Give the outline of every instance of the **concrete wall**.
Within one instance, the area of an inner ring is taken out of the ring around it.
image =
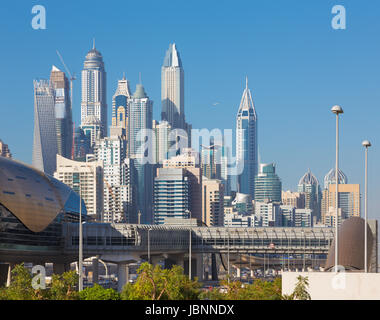
[[[308,291],[312,300],[380,300],[380,274],[376,273],[346,272],[347,273],[340,272],[336,273],[332,272],[284,272],[282,275],[282,294],[291,294],[293,291],[299,275],[308,277],[309,283]]]

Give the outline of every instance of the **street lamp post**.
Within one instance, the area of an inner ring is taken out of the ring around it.
[[[81,196],[81,191],[80,189],[79,194],[80,209],[79,222],[79,261],[78,265],[79,273],[79,291],[82,291],[83,289],[83,238],[82,219],[82,215]]]
[[[362,144],[365,148],[365,215],[364,244],[364,270],[366,274],[368,271],[367,258],[368,254],[367,249],[367,219],[368,211],[367,213],[368,205],[368,192],[367,194],[368,188],[368,149],[371,145],[371,143],[367,140],[366,140],[362,142]]]
[[[191,276],[192,272],[191,263],[192,256],[191,258],[192,244],[192,236],[191,219],[191,212],[190,210],[186,210],[186,211],[189,215],[189,223],[190,221],[189,230],[189,263],[189,278],[190,282],[192,278]]]
[[[339,222],[338,217],[338,200],[339,196],[338,192],[339,176],[339,126],[339,114],[343,114],[343,110],[340,106],[336,105],[334,106],[333,106],[331,110],[336,116],[336,166],[335,170],[336,196],[335,202],[336,206],[336,211],[335,232],[335,272],[338,272],[338,226]]]

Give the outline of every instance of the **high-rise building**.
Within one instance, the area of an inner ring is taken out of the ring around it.
[[[141,222],[147,224],[153,223],[153,168],[152,164],[154,156],[152,137],[148,138],[148,142],[145,142],[145,134],[147,133],[147,129],[152,131],[152,125],[153,101],[150,100],[146,93],[142,84],[137,84],[135,92],[129,101],[129,123],[128,127],[129,133],[129,139],[128,143],[129,149],[129,157],[133,159],[136,170],[137,178],[137,209],[141,214]]]
[[[74,153],[73,155],[74,159],[72,160],[81,161],[86,161],[86,155],[90,153],[91,149],[91,138],[85,134],[82,128],[78,127],[76,129],[75,127],[74,140]]]
[[[289,191],[282,191],[282,204],[285,205],[294,207],[299,209],[304,208],[305,208],[305,193],[301,192],[294,192],[287,190]]]
[[[162,164],[164,160],[168,159],[176,154],[170,154],[170,136],[171,128],[170,124],[166,121],[161,121],[159,124],[157,120],[153,120],[152,128],[153,128],[155,140],[155,157],[154,164]]]
[[[112,100],[112,126],[123,127],[128,134],[128,101],[131,97],[129,83],[124,74],[122,80],[119,80],[117,88]],[[127,139],[128,141],[128,136]]]
[[[312,215],[314,224],[321,219],[320,208],[322,195],[318,179],[315,176],[309,169],[300,179],[298,185],[298,192],[301,192],[305,194],[305,208],[312,210]]]
[[[360,184],[338,184],[338,208],[341,209],[342,215],[342,219],[347,219],[351,217],[360,217]],[[328,198],[324,200],[329,202],[328,209],[333,208],[335,211],[336,205],[336,186],[330,183],[329,188]]]
[[[321,209],[321,219],[322,223],[327,225],[331,225],[331,220],[329,223],[326,219],[327,216],[329,216],[330,204],[331,206],[330,195],[329,186],[332,185],[336,186],[335,185],[335,177],[336,179],[335,172],[335,168],[333,168],[325,175],[324,180],[324,188],[322,192]],[[348,182],[347,176],[339,169],[338,172],[338,184],[347,184]]]
[[[185,129],[184,98],[184,72],[180,56],[175,44],[170,44],[165,56],[161,72],[161,90],[162,112],[161,116],[162,120],[168,121],[172,128],[178,128]]]
[[[263,201],[265,202],[257,201],[255,199],[255,215],[261,222],[261,226],[264,227],[278,227],[282,225],[281,212],[280,208],[280,204],[275,202],[269,201]]]
[[[56,156],[57,162],[57,169],[54,175],[54,177],[72,188],[76,193],[80,194],[80,198],[84,200],[87,210],[87,214],[92,218],[98,221],[101,221],[101,214],[103,210],[103,165],[101,161],[93,161],[89,162],[77,161],[65,158],[57,154]]]
[[[259,172],[255,180],[255,202],[258,201],[264,202],[265,201],[281,202],[282,183],[275,171],[275,163],[269,164],[260,164]]]
[[[213,179],[209,179],[203,176],[202,185],[202,191],[203,195],[202,200],[202,212],[203,220],[207,226],[223,226],[224,222],[224,186],[221,180]]]
[[[313,227],[312,210],[310,209],[295,209],[294,222],[294,227],[303,227],[308,228]]]
[[[163,161],[163,168],[180,168],[185,169],[185,175],[188,179],[190,187],[190,209],[192,218],[195,218],[199,221],[203,221],[202,218],[202,170],[197,163],[198,163],[198,155],[193,149],[189,148],[185,148],[182,154]]]
[[[125,135],[125,130],[121,127],[114,127],[120,129],[119,133],[111,128],[111,136],[98,140],[94,149],[95,157],[97,161],[103,161],[104,181],[104,207],[102,221],[107,222],[125,223],[134,221],[136,209],[135,206],[135,190],[133,172],[133,162],[126,157],[127,153],[127,141]]]
[[[246,86],[244,90],[237,115],[236,136],[236,155],[238,168],[241,168],[241,173],[238,177],[237,185],[238,187],[238,192],[251,195],[255,201],[255,183],[258,167],[258,155],[257,132],[257,117],[250,90],[248,88],[248,80],[246,80]]]
[[[163,224],[167,218],[176,218],[180,219],[189,218],[190,214],[190,187],[188,179],[185,173],[185,169],[177,168],[158,168],[156,177],[154,180],[154,220],[155,224]]]
[[[227,195],[231,195],[231,175],[229,167],[229,148],[226,146],[222,146],[219,151],[220,151],[220,158],[221,156],[220,163],[220,179],[221,179],[224,186],[224,194]]]
[[[295,213],[296,208],[294,206],[290,205],[284,205],[284,204],[280,206],[281,216],[281,225],[284,227],[294,227]]]
[[[201,154],[202,172],[205,177],[209,179],[221,179],[221,163],[220,150],[221,146],[215,144],[213,139],[210,139],[210,146],[203,146],[202,144],[201,150]]]
[[[12,158],[12,156],[9,149],[7,144],[3,143],[2,139],[1,141],[0,139],[0,156],[10,158]]]
[[[55,98],[54,89],[48,80],[39,80],[41,81],[34,80],[34,131],[33,154],[33,158],[32,162],[34,167],[48,174],[52,175],[56,168],[56,156],[58,151],[55,110]]]
[[[58,153],[60,155],[67,158],[71,158],[72,151],[73,133],[72,110],[70,95],[69,83],[65,73],[58,69],[57,67],[53,66],[51,72],[50,76],[50,80],[51,84],[54,89],[55,97],[55,107],[56,129]]]
[[[95,42],[93,47],[87,54],[84,63],[84,68],[82,71],[82,86],[81,109],[81,126],[85,123],[90,124],[88,117],[94,117],[91,119],[98,119],[100,126],[100,138],[107,136],[107,117],[106,82],[106,72],[104,66],[103,58],[100,52],[95,47]]]

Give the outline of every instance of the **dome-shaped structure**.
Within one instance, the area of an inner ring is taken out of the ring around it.
[[[365,220],[359,217],[351,217],[343,222],[338,232],[338,264],[344,267],[348,270],[364,270],[364,228]],[[335,238],[331,245],[326,262],[325,267],[327,271],[335,266]],[[373,235],[370,228],[367,223],[367,250],[368,254],[367,261],[367,265],[370,266],[371,256],[373,244]]]
[[[95,44],[92,49],[87,53],[84,63],[84,67],[87,69],[104,69],[104,65],[103,58],[101,54],[97,49],[96,51]]]
[[[11,160],[0,156],[0,212],[5,211],[17,218],[26,228],[33,232],[40,232],[46,229],[60,213],[69,214],[79,214],[79,196],[68,186],[56,179],[34,168],[17,161]],[[87,213],[82,199],[82,214]]]
[[[299,181],[298,185],[319,185],[318,179],[315,176],[310,170],[309,168],[308,171],[303,175]]]
[[[324,188],[327,189],[330,184],[335,184],[336,182],[335,178],[336,172],[335,168],[333,168],[325,175],[324,180]],[[338,183],[341,184],[347,184],[348,182],[347,176],[339,169],[338,170]]]

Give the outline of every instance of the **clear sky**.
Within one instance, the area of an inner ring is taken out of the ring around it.
[[[160,120],[161,66],[169,43],[175,42],[180,53],[185,71],[185,105],[186,119],[196,128],[235,128],[236,115],[247,76],[258,116],[258,137],[261,162],[275,162],[284,189],[295,190],[299,179],[310,168],[322,185],[324,175],[335,165],[335,119],[330,110],[333,105],[340,104],[345,112],[341,119],[341,168],[348,177],[349,183],[360,183],[364,194],[364,149],[361,145],[362,140],[369,139],[372,143],[369,161],[369,215],[380,219],[380,183],[379,157],[380,83],[380,4],[377,0],[359,1],[296,0],[280,1],[223,1],[176,0],[128,1],[0,1],[0,38],[0,138],[9,145],[14,158],[31,164],[33,139],[33,78],[48,78],[53,64],[64,70],[56,53],[58,48],[70,70],[79,77],[74,83],[74,120],[78,124],[80,120],[80,73],[86,53],[91,49],[92,39],[96,37],[96,47],[103,54],[107,76],[107,97],[109,122],[111,118],[112,97],[124,71],[133,91],[141,73],[146,92],[154,102],[154,118]],[[37,4],[46,6],[46,30],[35,30],[31,27],[32,7]],[[344,5],[346,12],[346,30],[334,30],[331,25],[333,5]]]

